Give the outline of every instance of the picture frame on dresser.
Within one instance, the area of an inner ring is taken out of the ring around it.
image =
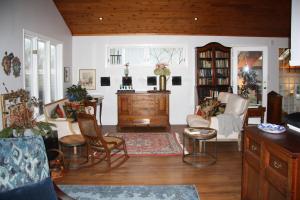
[[[96,90],[96,69],[79,69],[79,82],[81,85],[83,87],[88,90]]]

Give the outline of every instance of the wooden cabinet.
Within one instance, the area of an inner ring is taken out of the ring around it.
[[[249,127],[251,126],[245,128],[243,159],[242,198],[244,200],[300,200],[300,137],[299,133],[288,131],[282,134],[272,134],[261,131],[256,127]]]
[[[169,92],[157,92],[153,93],[141,92],[134,93],[117,93],[118,99],[118,126],[121,127],[143,126],[160,127],[169,127]]]
[[[214,96],[216,92],[224,91],[228,91],[230,84],[230,77],[231,71],[230,73],[231,65],[231,47],[226,47],[218,43],[214,42],[206,45],[202,47],[196,47],[196,83],[198,95],[198,100],[202,100],[206,97],[210,96]]]

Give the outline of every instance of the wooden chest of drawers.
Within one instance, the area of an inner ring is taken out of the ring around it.
[[[118,99],[118,126],[121,127],[143,126],[160,127],[169,127],[169,92],[158,92],[154,93],[140,92],[134,93],[117,93]]]
[[[245,130],[243,158],[242,200],[300,200],[300,136],[294,132],[290,131],[286,131],[285,133],[276,135],[264,132],[255,127],[248,126]]]

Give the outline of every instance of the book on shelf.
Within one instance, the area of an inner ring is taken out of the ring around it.
[[[218,58],[229,58],[229,54],[230,56],[229,52],[217,51],[215,53],[215,57]]]
[[[207,51],[203,52],[200,52],[199,54],[199,58],[212,58],[212,51]]]
[[[200,60],[200,67],[203,68],[212,68],[212,64],[211,61],[204,60]]]

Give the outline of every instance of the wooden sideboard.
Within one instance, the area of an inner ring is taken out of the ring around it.
[[[289,130],[281,134],[271,134],[260,130],[254,126],[247,126],[245,130],[243,158],[242,194],[242,200],[300,200],[300,134]]]
[[[117,93],[118,101],[118,128],[127,127],[139,126],[162,127],[169,127],[169,96],[170,92],[157,92],[153,93],[145,92],[138,92],[132,93],[121,92]]]

